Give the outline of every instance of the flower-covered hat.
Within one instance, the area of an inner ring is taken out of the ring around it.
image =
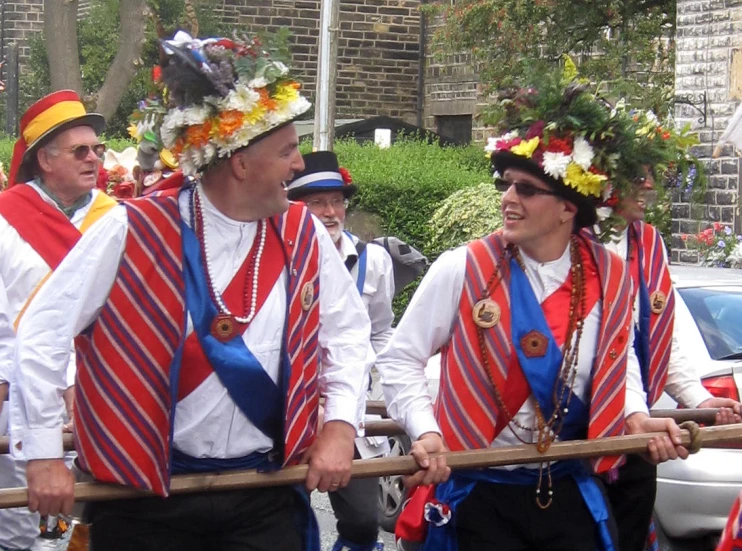
[[[276,58],[286,50],[269,44],[264,45],[257,39],[247,40],[224,38],[195,39],[180,30],[172,40],[162,42],[171,62],[162,71],[162,79],[167,88],[169,107],[163,117],[160,134],[163,145],[177,155],[184,174],[192,175],[205,168],[216,159],[228,157],[235,151],[246,146],[271,131],[294,120],[310,108],[310,102],[299,93],[300,85],[290,77],[288,67]]]
[[[538,88],[525,88],[503,94],[496,105],[488,112],[488,122],[504,134],[489,139],[485,150],[489,153],[495,172],[501,174],[510,167],[526,170],[542,178],[560,196],[576,205],[578,210],[575,222],[578,228],[595,224],[598,220],[596,208],[603,200],[626,187],[641,174],[642,165],[626,161],[626,155],[635,150],[636,124],[631,118],[611,108],[609,104],[599,98],[590,86],[577,80],[573,65],[568,60],[564,73],[544,77]]]
[[[340,191],[346,199],[351,197],[357,190],[347,169],[340,167],[336,155],[330,151],[319,151],[303,155],[305,169],[301,172],[295,174],[294,178],[287,186],[289,200],[297,200],[310,194],[314,193],[332,191]]]

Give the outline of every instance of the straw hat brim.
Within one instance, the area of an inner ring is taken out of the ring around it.
[[[42,146],[47,143],[57,135],[69,129],[81,126],[91,126],[97,135],[101,135],[105,127],[105,120],[103,116],[97,113],[89,113],[85,115],[64,121],[48,130],[27,146],[22,162],[18,170],[17,181],[28,181],[32,176],[30,170],[33,165],[34,158],[36,152]]]

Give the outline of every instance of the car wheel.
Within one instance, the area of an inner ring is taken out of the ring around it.
[[[379,477],[379,524],[382,529],[390,532],[394,532],[395,526],[403,505],[408,497],[408,491],[404,486],[400,475]],[[411,446],[409,438],[403,435],[389,437],[390,452],[389,457],[400,457],[408,454]]]

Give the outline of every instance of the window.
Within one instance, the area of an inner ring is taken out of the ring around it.
[[[456,142],[458,144],[469,144],[472,139],[472,114],[466,115],[446,115],[436,116],[437,133]]]

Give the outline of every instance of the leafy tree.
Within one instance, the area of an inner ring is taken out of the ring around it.
[[[573,55],[578,63],[580,74],[595,81],[607,83],[615,96],[626,97],[632,105],[652,109],[661,117],[666,114],[673,85],[674,65],[675,0],[458,0],[454,3],[440,1],[427,7],[428,12],[442,15],[442,23],[433,34],[438,53],[471,52],[472,60],[487,91],[521,84],[524,76],[532,81],[532,75],[558,63],[565,53]]]
[[[126,135],[127,120],[139,101],[153,91],[152,68],[158,63],[160,53],[158,42],[160,35],[170,37],[180,28],[201,36],[223,35],[225,28],[214,13],[210,0],[145,0],[146,13],[140,19],[138,13],[132,15],[142,27],[143,42],[137,56],[130,59],[134,72],[127,82],[119,81],[118,100],[112,107],[101,108],[101,98],[106,80],[114,64],[119,51],[120,37],[129,27],[122,25],[118,15],[129,0],[92,0],[86,17],[77,22],[75,29],[79,66],[77,73],[82,79],[81,94],[89,108],[103,113],[107,119],[107,135]],[[70,82],[53,83],[48,54],[49,44],[47,31],[43,35],[39,34],[30,39],[30,53],[29,66],[35,69],[22,74],[21,87],[26,105],[54,89],[65,87],[78,88]],[[52,13],[63,2],[53,1]],[[70,50],[64,56],[75,55]]]

